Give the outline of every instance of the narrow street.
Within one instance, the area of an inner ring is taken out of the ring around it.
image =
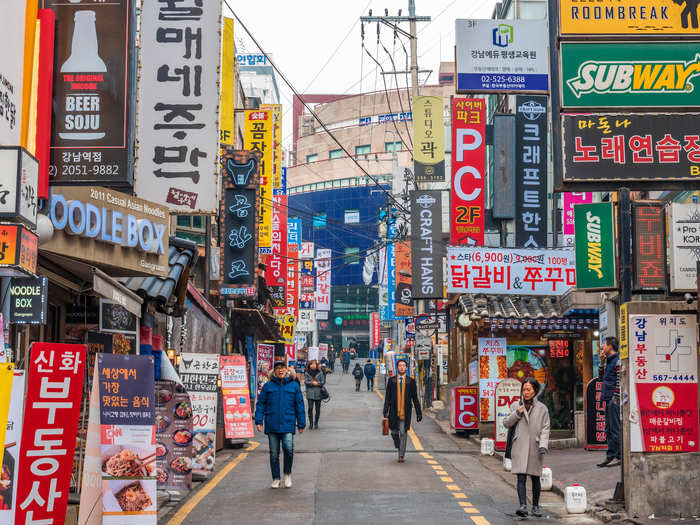
[[[362,392],[355,393],[353,377],[336,373],[328,376],[328,385],[332,400],[323,406],[319,429],[295,435],[295,451],[292,489],[271,490],[267,440],[263,434],[256,434],[255,442],[259,443],[220,480],[216,478],[190,497],[179,510],[161,521],[167,525],[232,524],[338,524],[379,522],[392,515],[403,523],[474,523],[478,525],[513,523],[517,499],[514,488],[481,464],[477,447],[468,452],[461,451],[429,416],[413,426],[415,433],[410,436],[406,463],[398,465],[390,437],[382,436],[380,426],[383,392],[368,393],[364,382]],[[539,520],[529,519],[529,523],[595,523],[584,516],[567,518],[561,498],[545,491],[541,502],[546,517]]]

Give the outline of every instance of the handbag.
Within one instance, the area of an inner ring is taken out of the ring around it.
[[[320,395],[321,401],[326,401],[330,400],[330,395],[328,391],[325,386],[322,386],[320,389]]]
[[[515,435],[515,426],[508,429],[506,446],[504,456],[507,459],[511,459],[512,447]]]
[[[388,435],[389,433],[389,421],[386,417],[382,419],[382,435]]]

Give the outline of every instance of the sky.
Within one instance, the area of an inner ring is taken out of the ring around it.
[[[401,9],[404,16],[408,15],[408,0],[353,0],[349,1],[329,0],[262,0],[243,2],[239,0],[226,0],[254,36],[299,93],[358,93],[383,89],[382,77],[376,74],[377,67],[362,49],[359,16],[367,15],[370,8],[374,15],[383,14],[386,7],[393,16]],[[416,0],[416,15],[421,16],[432,16],[431,23],[418,23],[418,41],[419,69],[434,70],[428,79],[428,84],[436,84],[440,61],[452,61],[454,56],[454,28],[456,18],[490,18],[496,0]],[[291,145],[291,91],[278,76],[285,117],[283,123],[284,147]],[[377,52],[376,23],[365,25],[365,45],[372,55],[379,58],[385,70],[392,70],[388,56],[382,48]],[[234,24],[234,34],[238,52],[258,53],[258,50],[240,25]],[[402,47],[397,41],[393,57],[398,70],[404,70],[406,58]],[[389,51],[393,51],[393,32],[389,27],[381,25],[382,41]],[[394,87],[394,76],[387,76],[387,83]],[[230,16],[231,10],[224,4],[224,16]],[[400,86],[405,86],[405,75],[399,78]],[[408,32],[408,22],[400,26]],[[409,42],[404,37],[404,45],[409,49]]]

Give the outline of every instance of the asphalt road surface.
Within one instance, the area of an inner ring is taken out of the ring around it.
[[[397,454],[390,436],[381,436],[382,391],[367,392],[364,381],[362,392],[356,392],[353,377],[341,374],[339,365],[335,374],[328,376],[327,383],[332,401],[322,404],[320,428],[296,435],[292,489],[271,489],[267,437],[259,432],[247,450],[243,450],[229,463],[221,467],[213,478],[185,501],[178,511],[158,521],[168,525],[231,524],[288,525],[305,524],[334,525],[384,523],[392,519],[397,523],[502,525],[524,520],[516,519],[517,497],[514,489],[500,473],[492,472],[481,463],[478,449],[461,451],[430,417],[425,417],[421,423],[413,423],[414,434],[410,435],[405,463],[397,464]],[[584,516],[567,516],[561,498],[551,493],[543,493],[541,503],[545,517],[525,520],[530,523],[598,523]]]

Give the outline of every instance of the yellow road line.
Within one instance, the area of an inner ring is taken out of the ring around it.
[[[452,495],[457,499],[466,499],[467,497],[465,493],[455,492],[453,492]]]
[[[465,501],[459,501],[458,504],[459,506],[464,507],[470,507],[474,506],[470,503]]]
[[[431,467],[435,470],[444,470],[442,466],[440,465],[431,465]]]
[[[257,442],[251,441],[245,452],[240,454],[234,458],[184,504],[168,522],[167,525],[181,525],[191,512],[230,472],[248,456],[248,452],[252,451],[261,444]]]
[[[491,525],[490,523],[485,517],[481,516],[470,516],[471,520],[473,521],[475,525]]]
[[[468,514],[478,514],[481,512],[477,509],[472,507],[467,507],[463,508],[464,512]]]
[[[375,390],[375,392],[380,398],[380,399],[384,400],[384,395],[382,394],[377,390]]]
[[[420,452],[420,455],[424,458],[429,459],[433,459],[433,456],[426,452]]]
[[[447,474],[447,472],[443,470],[436,470],[435,473],[436,474],[440,476],[446,476]]]
[[[449,477],[441,477],[441,481],[448,483],[452,483],[453,482],[453,478]]]
[[[433,465],[437,465],[438,463],[437,461],[433,460],[428,460],[427,463]]]
[[[451,491],[457,491],[461,490],[459,486],[455,484],[448,484],[450,485],[446,485],[446,488]]]

